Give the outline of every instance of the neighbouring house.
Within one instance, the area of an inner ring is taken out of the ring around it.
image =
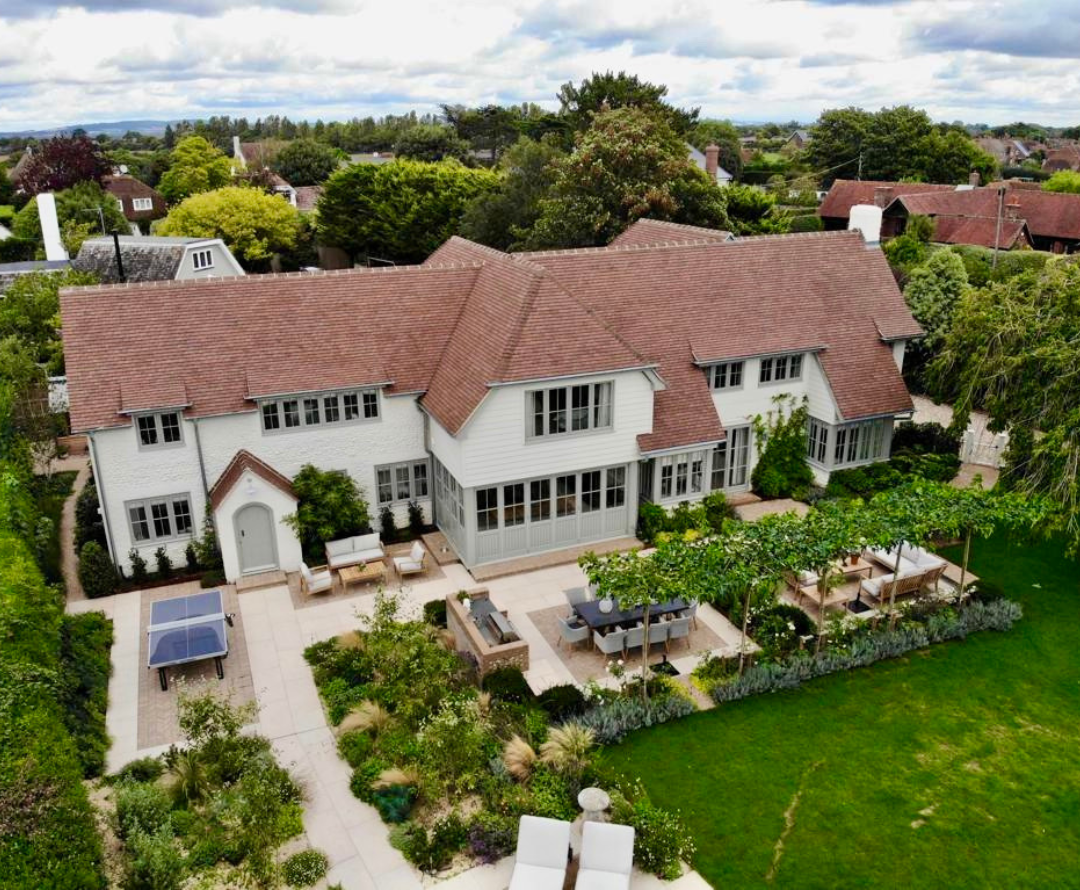
[[[812,138],[810,132],[805,129],[797,129],[790,134],[780,149],[780,153],[787,155],[791,155],[803,150],[807,147]]]
[[[35,260],[28,261],[5,263],[0,263],[0,297],[4,294],[11,285],[22,275],[41,272],[62,272],[73,268],[69,260]]]
[[[868,248],[859,233],[819,233],[727,240],[727,233],[643,221],[607,248],[508,254],[453,237],[420,266],[68,289],[60,297],[73,430],[88,434],[111,555],[125,569],[132,547],[148,556],[161,545],[177,559],[209,510],[218,530],[228,577],[299,566],[300,545],[283,518],[297,507],[290,481],[305,464],[347,471],[365,491],[373,518],[386,506],[404,523],[411,500],[442,530],[467,567],[632,535],[641,501],[671,506],[716,492],[746,492],[758,454],[752,424],[783,394],[809,400],[808,461],[821,482],[834,470],[888,458],[894,421],[914,410],[901,374],[905,343],[920,334],[880,250]]]
[[[369,152],[353,153],[349,155],[348,161],[343,161],[341,165],[345,166],[364,163],[378,165],[391,162],[395,159],[395,154],[391,151],[377,151]]]
[[[718,185],[724,186],[730,184],[733,180],[733,175],[719,165],[719,147],[713,144],[707,145],[704,153],[687,142],[688,156],[691,162],[711,176]]]
[[[243,269],[222,240],[190,237],[120,236],[119,241],[124,277],[129,283],[164,281],[179,281],[245,275]],[[71,264],[76,270],[96,273],[103,283],[116,283],[121,281],[114,238],[107,236],[84,240],[78,254]]]
[[[1073,253],[1080,245],[1080,195],[1054,193],[1023,187],[1014,187],[1008,182],[990,187],[957,186],[913,183],[863,182],[836,180],[818,211],[828,231],[846,226],[853,206],[870,204],[883,210],[881,237],[885,239],[901,234],[910,215],[924,215],[940,222],[934,239],[949,243],[993,246],[999,214],[1002,221],[1002,248],[1008,243],[1015,247],[1029,246],[1054,253]],[[960,240],[966,233],[972,240]],[[993,221],[992,227],[987,224],[987,218]]]
[[[303,186],[295,188],[296,201],[295,205],[298,211],[302,213],[311,213],[315,212],[317,203],[323,192],[323,187],[319,185],[314,186]]]
[[[1052,173],[1063,171],[1080,171],[1080,145],[1074,143],[1062,145],[1048,150],[1042,165],[1042,169],[1047,172]]]
[[[1029,142],[1007,136],[1001,138],[985,136],[974,138],[975,143],[985,152],[993,157],[1000,166],[1016,166],[1030,158],[1035,151],[1043,150],[1043,146],[1035,142]]]
[[[271,164],[277,153],[285,143],[278,140],[268,140],[260,142],[241,142],[238,136],[233,136],[233,155],[242,169],[253,171],[263,171],[273,193],[281,195],[294,207],[298,206],[297,190],[277,173],[271,170]]]
[[[154,189],[132,176],[124,174],[114,174],[102,178],[102,188],[117,199],[126,218],[132,225],[132,234],[139,234],[141,229],[148,231],[150,222],[167,215],[167,205],[163,196]]]

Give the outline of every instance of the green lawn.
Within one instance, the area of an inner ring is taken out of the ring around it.
[[[995,539],[975,545],[971,568],[1021,602],[1026,616],[1007,634],[987,632],[865,669],[816,680],[796,690],[744,700],[661,727],[637,732],[605,755],[608,763],[631,777],[640,777],[656,804],[681,810],[698,843],[695,866],[717,889],[768,886],[810,888],[1019,888],[1080,887],[1080,576],[1077,563],[1065,560],[1059,541],[1018,548]],[[785,813],[801,790],[777,869],[769,878],[775,846],[785,829]]]

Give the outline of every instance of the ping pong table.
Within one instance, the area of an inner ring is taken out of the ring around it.
[[[148,629],[148,668],[157,668],[162,691],[168,690],[167,668],[213,657],[218,678],[224,678],[222,659],[227,656],[229,647],[226,625],[231,625],[231,616],[224,614],[221,590],[210,590],[195,594],[156,602],[151,605],[151,621]]]

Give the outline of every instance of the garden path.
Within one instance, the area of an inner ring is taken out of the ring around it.
[[[89,480],[91,471],[89,459],[85,457],[66,459],[65,469],[76,469],[77,474],[70,494],[63,506],[59,528],[60,544],[61,571],[65,583],[67,602],[85,600],[86,597],[78,577],[78,558],[75,549],[75,506],[78,497]]]

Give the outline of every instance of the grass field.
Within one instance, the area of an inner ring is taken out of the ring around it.
[[[640,777],[655,803],[681,811],[697,841],[696,869],[717,888],[777,887],[794,888],[1080,888],[1080,574],[1077,563],[1065,559],[1059,541],[1018,548],[992,539],[975,545],[971,567],[981,576],[997,582],[1024,607],[1024,617],[1008,634],[985,632],[861,670],[816,680],[797,690],[744,700],[634,735],[606,755],[607,762],[632,778]]]

